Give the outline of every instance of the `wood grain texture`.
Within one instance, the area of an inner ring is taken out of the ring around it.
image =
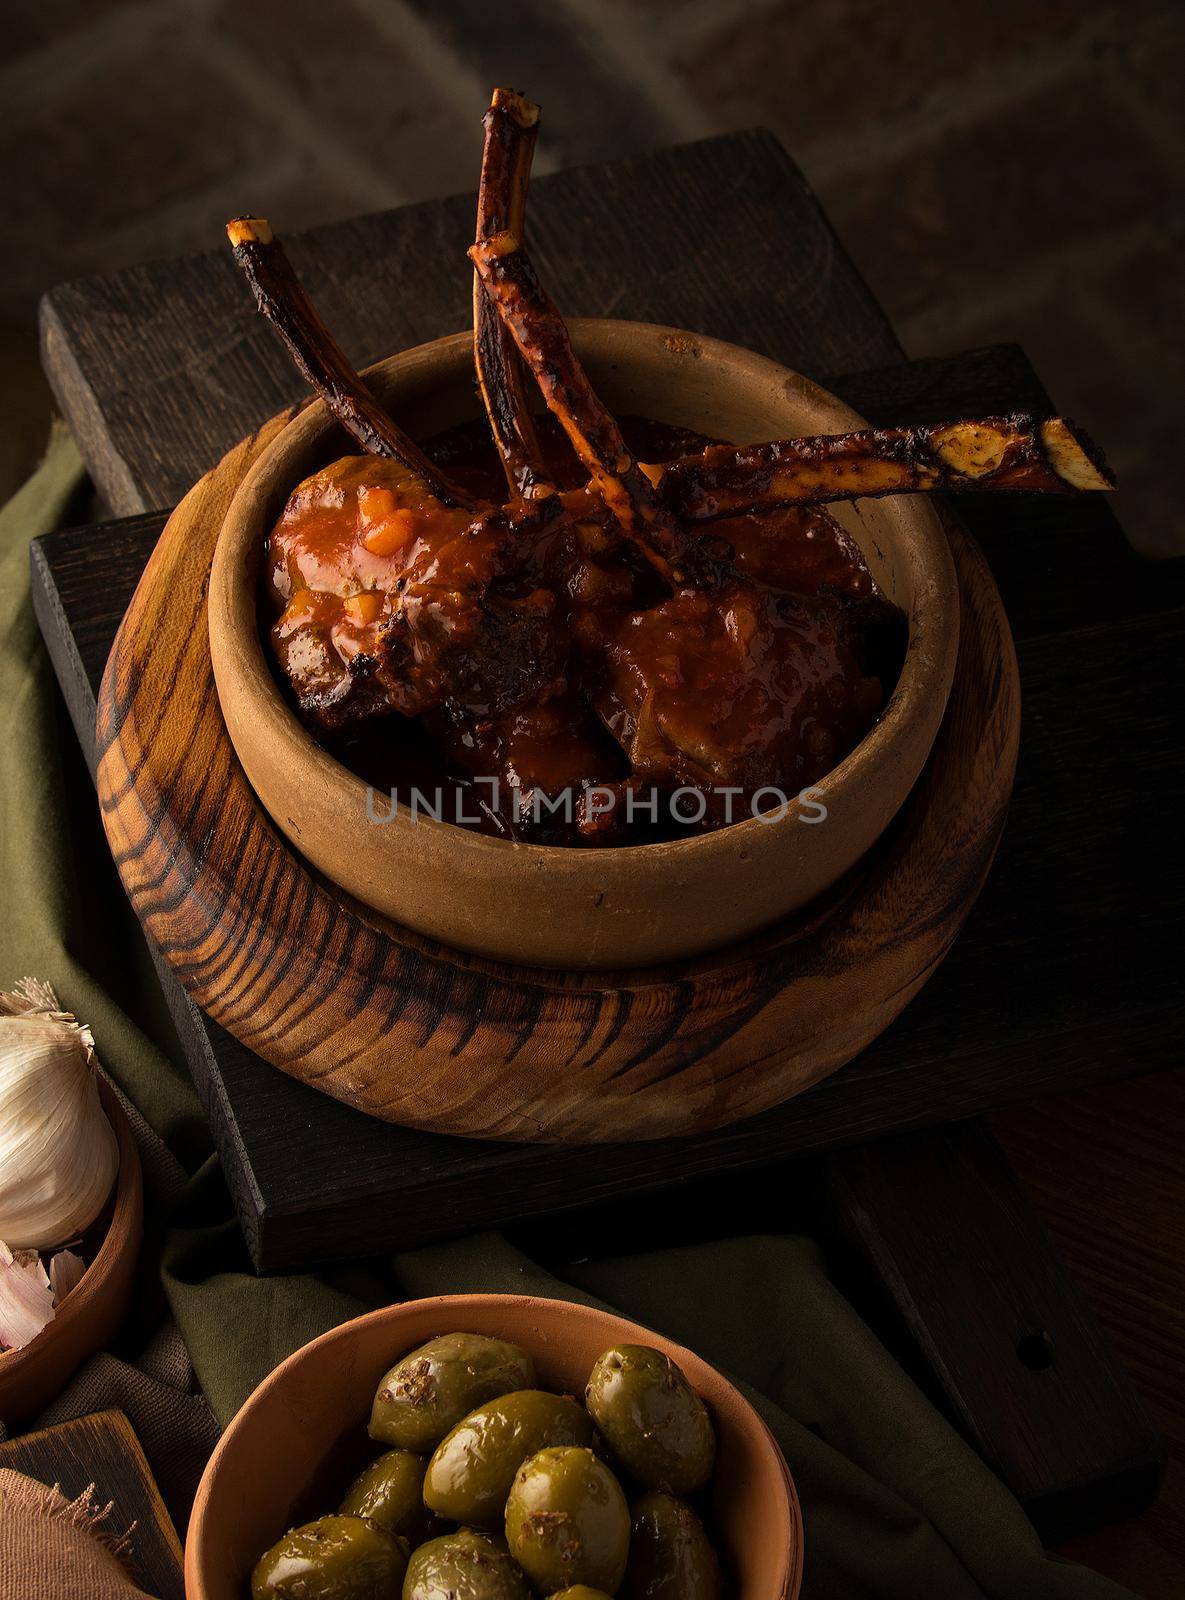
[[[1107,855],[1086,851],[1069,919],[1025,886],[1051,866],[1045,843],[1010,880],[1008,850],[1046,806],[1068,823],[1061,845],[1071,857],[1080,774],[1061,752],[1084,745],[1078,729],[1096,710],[1042,684],[1050,658],[1062,677],[1114,656],[1113,630],[1132,635],[1107,672],[1140,695],[1133,667],[1185,598],[1180,567],[1152,568],[1132,556],[1101,503],[1013,501],[1004,527],[997,508],[965,498],[963,516],[986,512],[981,533],[1006,577],[1037,725],[1025,762],[1041,756],[1034,792],[1024,780],[985,903],[1000,902],[985,931],[982,905],[970,931],[910,1016],[847,1070],[781,1109],[719,1134],[643,1147],[516,1148],[452,1140],[378,1124],[278,1075],[199,1014],[167,972],[163,973],[257,1263],[293,1268],[338,1250],[386,1249],[491,1222],[533,1217],[521,1244],[563,1274],[566,1261],[597,1253],[627,1218],[638,1249],[661,1248],[737,1229],[737,1219],[757,1216],[858,1240],[865,1269],[849,1289],[882,1339],[907,1328],[897,1352],[973,1441],[990,1441],[993,1463],[1049,1538],[1106,1518],[1109,1508],[1133,1509],[1154,1491],[1160,1444],[1017,1190],[1002,1208],[981,1133],[970,1123],[910,1140],[910,1162],[892,1138],[861,1146],[857,1173],[842,1152],[818,1163],[767,1163],[786,1152],[844,1141],[1069,1082],[1161,1064],[1174,1050],[1164,1023],[1133,1010],[1133,1032],[1094,1028],[1111,1011],[1116,970],[1090,935],[1071,940],[1083,904],[1147,891],[1140,878],[1107,877]],[[39,609],[81,737],[92,737],[94,695],[110,636],[161,520],[148,519],[55,537],[35,553]],[[998,350],[846,381],[843,388],[871,410],[938,408],[947,393],[1025,393],[1034,380],[1018,351]],[[1039,969],[1041,951],[1071,941],[1056,987],[1026,995],[1033,1040],[993,1061],[983,1037],[1001,1021],[986,971]],[[1113,765],[1100,776],[1118,818],[1145,782],[1124,697],[1095,726],[1101,745],[1116,744]],[[906,1214],[900,1234],[890,1226],[898,1185],[913,1204],[909,1172],[915,1157],[945,1174],[940,1215]],[[1035,1375],[1014,1354],[1029,1320],[1059,1328],[1057,1370]],[[1004,1274],[985,1274],[966,1256],[958,1276],[960,1316],[953,1317],[947,1287],[951,1240],[966,1237],[1009,1265]],[[1171,680],[1159,696],[1142,698],[1153,749],[1172,698]],[[1042,1432],[1002,1429],[1000,1419],[1021,1414],[1037,1384]],[[666,1202],[637,1206],[637,1192],[681,1181]],[[1172,955],[1151,930],[1134,958]],[[1029,581],[1033,567],[1064,577],[1044,591]],[[1051,1052],[1048,1042],[1071,1009],[1070,1033]],[[1094,625],[1078,635],[1064,623],[1076,615]],[[1131,1036],[1143,1040],[1142,1059],[1124,1049]],[[1163,832],[1178,801],[1163,797]],[[575,1216],[568,1208],[600,1198],[602,1203]],[[75,634],[56,631],[58,616],[74,622]]]
[[[805,912],[738,946],[682,963],[617,975],[544,972],[468,957],[361,911],[315,875],[264,813],[236,760],[213,687],[204,605],[209,562],[230,500],[249,468],[289,418],[286,413],[236,449],[190,492],[168,522],[121,626],[99,694],[97,784],[109,844],[137,915],[194,1000],[241,1043],[304,1082],[384,1120],[439,1132],[494,1139],[594,1142],[679,1136],[717,1128],[778,1105],[852,1058],[896,1016],[944,957],[977,894],[996,848],[1012,786],[1019,728],[1019,692],[1011,638],[991,575],[974,545],[953,522],[949,531],[960,583],[962,635],[954,689],[927,769],[889,832],[864,862]]]
[[[772,134],[733,134],[610,164],[541,177],[531,187],[530,233],[533,251],[546,280],[562,286],[562,310],[569,315],[620,316],[675,325],[734,341],[809,374],[851,371],[901,359],[901,349],[795,165]],[[306,391],[271,330],[258,318],[226,247],[203,254],[58,286],[42,300],[42,364],[104,500],[117,515],[172,505],[236,442]],[[316,305],[356,365],[470,326],[472,276],[466,253],[473,231],[473,197],[468,194],[318,228],[290,240],[291,259]],[[639,249],[639,217],[647,218],[645,250]]]
[[[118,1536],[132,1529],[130,1563],[140,1584],[157,1600],[183,1600],[182,1547],[134,1430],[124,1413],[110,1409],[0,1443],[0,1468],[9,1468],[48,1485],[58,1485],[68,1501],[94,1486],[94,1501],[100,1506],[113,1505],[103,1529]]]

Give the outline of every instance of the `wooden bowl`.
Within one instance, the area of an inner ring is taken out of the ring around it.
[[[494,1294],[444,1296],[387,1307],[338,1327],[295,1352],[258,1387],[232,1421],[206,1468],[196,1496],[186,1542],[186,1600],[243,1600],[255,1561],[287,1528],[336,1508],[350,1477],[377,1452],[364,1432],[375,1388],[384,1372],[402,1355],[434,1336],[458,1330],[509,1338],[534,1356],[541,1386],[580,1395],[596,1358],[610,1345],[627,1340],[655,1345],[675,1360],[711,1409],[718,1436],[718,1461],[709,1495],[713,1532],[729,1571],[735,1600],[793,1600],[799,1593],[804,1562],[801,1509],[788,1469],[767,1427],[733,1385],[699,1357],[646,1328],[605,1312],[568,1302]]]
[[[743,938],[811,901],[859,860],[897,812],[921,771],[942,718],[954,671],[959,631],[957,585],[947,541],[933,508],[921,497],[899,497],[838,507],[837,515],[859,544],[882,591],[908,616],[908,645],[899,682],[882,717],[859,746],[815,787],[828,813],[821,825],[795,799],[778,819],[750,818],[713,833],[641,847],[584,850],[511,843],[401,811],[381,826],[368,818],[367,786],[318,745],[286,704],[265,657],[256,605],[263,542],[296,482],[347,448],[326,406],[318,401],[283,428],[239,486],[223,523],[211,571],[208,609],[211,658],[226,727],[247,776],[275,823],[314,866],[357,900],[401,924],[466,951],[521,964],[581,969],[641,966],[687,957]],[[842,402],[784,367],[727,343],[648,324],[577,319],[571,326],[575,345],[608,406],[736,441],[844,431],[864,425]],[[476,414],[469,335],[461,334],[406,351],[370,369],[366,379],[408,429],[421,439]]]
[[[130,1302],[142,1230],[143,1211],[142,1172],[133,1133],[115,1092],[100,1078],[100,1100],[116,1134],[119,1154],[113,1213],[101,1246],[77,1286],[66,1297],[52,1320],[36,1339],[20,1350],[0,1353],[0,1421],[11,1431],[26,1424],[57,1396],[81,1364],[109,1343],[122,1322]]]

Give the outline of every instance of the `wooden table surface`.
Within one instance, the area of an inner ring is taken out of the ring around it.
[[[803,194],[804,228],[780,261],[787,287],[776,311],[754,299],[749,262],[742,253],[729,279],[701,271],[701,217],[713,214],[715,236],[757,228],[781,239],[785,221],[761,197],[801,179],[772,141],[754,137],[724,191],[715,182],[711,144],[621,164],[617,181],[571,173],[541,183],[535,237],[544,268],[562,266],[565,309],[667,319],[672,288],[685,308],[683,324],[750,343],[817,376],[900,359],[890,328]],[[146,268],[54,291],[43,307],[43,346],[48,370],[110,506],[123,513],[171,502],[222,448],[298,392],[291,375],[263,325],[244,326],[241,289],[225,256]],[[1086,1283],[1104,1323],[1179,1452],[1185,1449],[1185,1398],[1179,1373],[1185,1280],[1175,1242],[1185,1189],[1175,1156],[1185,1118],[1185,1076],[1164,1072],[1151,1079],[1099,1088],[994,1115],[995,1130],[1037,1199],[1068,1261]],[[394,246],[390,218],[365,219],[297,246],[297,260],[353,356],[362,360],[465,322],[467,312],[464,274],[442,273],[421,290],[423,261],[464,243],[471,203],[465,199],[406,210]],[[1185,1581],[1179,1456],[1159,1506],[1133,1525],[1091,1537],[1083,1557],[1150,1595],[1181,1594]],[[617,195],[664,204],[673,183],[686,197],[681,224],[667,231],[617,306],[607,306],[591,255],[574,251],[565,229],[577,213],[590,239],[613,238],[622,230]],[[1099,942],[1114,940],[1115,992],[1140,1009],[1142,988],[1123,935],[1147,944],[1149,925],[1125,929],[1083,902]],[[1095,1041],[1100,1057],[1132,1056],[1129,1070],[1138,1070],[1140,1046],[1121,1006]],[[1075,612],[1076,588],[1045,584],[1043,603],[1090,628],[1098,618]],[[1143,871],[1153,865],[1139,847],[1140,809],[1134,806],[1132,831],[1112,841]],[[1009,1037],[1014,997],[1000,998],[1001,1037]],[[551,210],[547,185],[564,185],[572,200]],[[1166,745],[1157,760],[1179,767],[1180,749]],[[1041,563],[1042,552],[1019,548],[1015,560]],[[402,293],[411,272],[418,271],[414,298]],[[817,347],[820,319],[828,329],[824,354]],[[1049,1062],[1031,1051],[1036,1079]],[[1090,1053],[1090,1041],[1077,1032],[1074,1049]],[[1083,781],[1082,808],[1090,811],[1089,781]],[[1166,896],[1181,894],[1177,881],[1162,885]]]
[[[1185,1068],[1044,1099],[992,1114],[990,1124],[1074,1275],[1086,1291],[1125,1368],[1133,1376],[1170,1448],[1168,1468],[1157,1504],[1142,1515],[1058,1548],[1065,1554],[1112,1576],[1151,1600],[1179,1600],[1185,1593],[1185,1164]]]

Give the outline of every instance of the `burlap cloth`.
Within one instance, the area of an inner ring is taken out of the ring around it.
[[[586,1264],[562,1283],[495,1234],[317,1274],[261,1279],[253,1275],[147,952],[111,867],[89,779],[64,716],[28,600],[27,541],[71,514],[81,477],[77,452],[60,430],[40,471],[0,515],[0,819],[6,914],[0,918],[0,981],[30,973],[51,981],[66,1006],[91,1024],[104,1065],[135,1106],[146,1175],[148,1220],[138,1302],[116,1350],[89,1363],[41,1422],[115,1405],[127,1411],[181,1529],[196,1478],[217,1434],[261,1377],[301,1343],[365,1309],[406,1297],[453,1291],[509,1290],[604,1302],[694,1348],[741,1382],[770,1425],[794,1474],[804,1508],[807,1548],[804,1596],[870,1600],[1120,1600],[1125,1592],[1098,1575],[1047,1556],[1016,1501],[910,1381],[831,1284],[811,1242],[783,1236],[749,1237]]]
[[[130,1540],[106,1525],[108,1512],[88,1493],[68,1502],[56,1487],[46,1486],[17,1472],[0,1468],[0,1596],[5,1600],[134,1600],[145,1592],[134,1582],[128,1567]]]

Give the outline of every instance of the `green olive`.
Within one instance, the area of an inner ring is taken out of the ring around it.
[[[454,1428],[438,1446],[428,1466],[423,1489],[424,1504],[444,1518],[470,1526],[502,1528],[507,1499],[517,1470],[527,1458],[550,1446],[591,1446],[594,1429],[588,1414],[575,1400],[530,1388],[503,1395],[475,1409]]]
[[[653,1492],[642,1496],[633,1507],[629,1555],[622,1594],[630,1600],[720,1600],[724,1590],[720,1565],[697,1514],[686,1503],[667,1493]]]
[[[411,1556],[402,1588],[402,1600],[530,1600],[530,1590],[525,1578],[507,1551],[503,1541],[469,1529],[462,1529],[456,1533],[435,1539],[417,1549]]]
[[[512,1390],[534,1387],[535,1373],[531,1357],[509,1342],[466,1333],[452,1333],[432,1340],[402,1358],[382,1379],[376,1394],[369,1426],[371,1437],[383,1443],[415,1452],[430,1452],[445,1434],[477,1406]]]
[[[610,1470],[586,1447],[552,1447],[531,1456],[516,1473],[506,1507],[506,1534],[511,1553],[538,1589],[548,1594],[575,1585],[585,1585],[614,1595],[621,1581],[629,1543],[629,1513],[621,1488]]]
[[[586,1389],[586,1405],[620,1463],[644,1486],[688,1495],[703,1487],[710,1477],[715,1457],[715,1434],[706,1408],[677,1365],[657,1349],[624,1343],[607,1351],[597,1360]]]
[[[382,1454],[358,1476],[343,1498],[340,1508],[341,1514],[363,1518],[392,1535],[406,1537],[413,1545],[428,1537],[433,1521],[422,1500],[426,1463],[424,1457],[405,1450],[393,1449]]]
[[[405,1571],[407,1559],[402,1546],[388,1534],[361,1519],[352,1516],[330,1515],[286,1533],[258,1562],[251,1579],[251,1600],[389,1600],[398,1593]]]

